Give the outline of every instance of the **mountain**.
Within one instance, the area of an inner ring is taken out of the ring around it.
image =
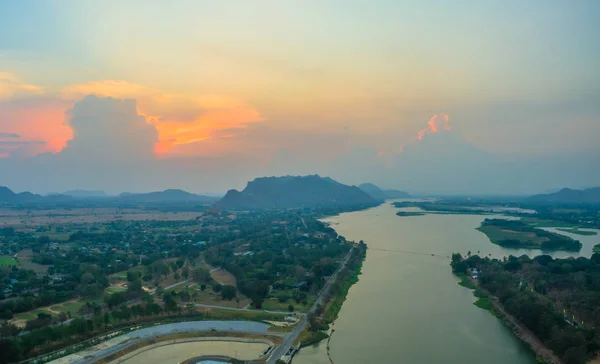
[[[360,189],[370,195],[373,199],[377,200],[382,201],[388,198],[384,192],[377,186],[371,183],[363,183],[358,186]]]
[[[212,197],[194,194],[178,189],[167,189],[167,190],[148,193],[132,194],[134,193],[122,193],[117,197],[121,201],[141,203],[179,202],[188,202],[211,203],[215,202],[217,199]]]
[[[254,209],[277,208],[326,207],[374,204],[376,200],[356,186],[349,186],[342,184],[327,177],[316,175],[302,176],[266,177],[255,179],[247,184],[243,191],[231,190],[216,204],[220,209]]]
[[[43,196],[29,192],[15,193],[9,188],[4,186],[0,186],[0,203],[7,204],[24,204],[28,203],[49,202],[58,202],[68,200],[72,198],[69,196],[61,195]]]
[[[408,198],[412,198],[412,196],[408,193],[404,191],[398,190],[383,190],[384,194],[390,199]]]
[[[537,203],[562,203],[585,204],[596,204],[600,203],[600,186],[595,188],[590,188],[581,190],[577,190],[566,188],[554,193],[534,195],[528,198],[528,202]]]
[[[82,198],[93,197],[108,197],[108,196],[104,191],[96,190],[71,190],[63,193],[63,195]]]

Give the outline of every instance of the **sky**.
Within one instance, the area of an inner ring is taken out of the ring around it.
[[[527,194],[567,187],[580,188],[600,185],[600,22],[600,3],[594,0],[573,2],[549,0],[513,1],[280,1],[142,1],[0,1],[0,183],[16,191],[57,192],[73,189],[100,189],[111,193],[181,188],[194,192],[222,193],[231,188],[244,188],[245,182],[258,176],[319,173],[349,184],[372,182],[384,187],[433,194]]]

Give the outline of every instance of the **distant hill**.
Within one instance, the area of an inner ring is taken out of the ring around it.
[[[358,186],[360,189],[368,194],[373,198],[376,200],[382,201],[388,198],[384,192],[377,186],[371,183],[363,183]]]
[[[4,186],[0,186],[0,203],[5,204],[22,204],[42,202],[53,202],[64,201],[72,198],[70,196],[60,195],[43,196],[29,192],[15,193],[9,188]]]
[[[385,190],[383,191],[386,196],[391,199],[408,198],[412,198],[412,195],[404,191],[398,190]]]
[[[84,198],[87,197],[108,197],[108,196],[104,191],[96,190],[71,190],[63,193],[63,195],[67,195],[68,196]]]
[[[254,209],[277,208],[326,207],[359,205],[376,203],[376,200],[356,186],[349,186],[342,184],[327,177],[321,177],[317,175],[303,176],[265,177],[256,179],[248,183],[243,191],[231,190],[216,204],[220,209]]]
[[[81,204],[107,205],[123,203],[150,203],[154,204],[169,203],[181,203],[194,202],[204,204],[211,204],[217,201],[219,198],[193,194],[182,190],[174,189],[141,194],[123,193],[116,197],[110,197],[101,191],[87,191],[81,190],[67,191],[71,195],[63,194],[55,194],[43,196],[26,192],[16,194],[8,188],[0,186],[0,204],[7,204],[11,205],[18,204],[55,204],[55,203],[81,206]]]
[[[411,198],[412,196],[406,192],[398,190],[383,190],[377,186],[371,183],[364,183],[358,186],[362,190],[367,193],[372,197],[377,200],[395,199],[404,198]]]
[[[537,203],[561,203],[584,204],[600,204],[600,187],[595,188],[590,188],[582,190],[577,190],[566,188],[554,193],[534,195],[527,199],[528,202]]]
[[[123,193],[118,196],[118,200],[127,202],[148,203],[175,202],[188,202],[211,203],[217,201],[217,198],[201,195],[194,194],[178,189],[167,189],[167,190],[148,193],[142,193],[138,194],[130,193]]]

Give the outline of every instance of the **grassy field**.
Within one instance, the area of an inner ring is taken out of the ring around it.
[[[482,309],[487,310],[489,311],[493,309],[493,305],[491,303],[488,298],[483,297],[479,297],[474,303],[474,305]]]
[[[579,235],[588,236],[597,235],[597,232],[593,231],[578,230],[580,229],[576,227],[573,228],[558,228],[557,230],[570,233]]]
[[[524,245],[522,246],[535,247],[541,246],[542,242],[548,241],[548,237],[542,237],[538,236],[535,232],[524,232],[505,229],[501,227],[495,226],[483,226],[478,229],[485,233],[493,243],[500,245],[500,242],[508,240],[515,240],[520,242]]]
[[[12,266],[17,265],[17,261],[13,258],[10,256],[0,256],[0,266]]]
[[[66,313],[69,312],[73,315],[76,315],[79,311],[85,304],[85,302],[81,301],[71,301],[58,305],[52,306],[49,308],[53,311],[58,312],[62,312]]]
[[[235,311],[223,309],[210,309],[206,311],[209,319],[214,320],[240,320],[263,321],[276,321],[280,320],[285,316],[281,314],[276,314],[268,313],[260,311]]]
[[[40,313],[45,313],[50,315],[53,314],[49,311],[41,309],[37,309],[35,310],[34,310],[15,315],[15,319],[16,318],[20,320],[31,320],[37,318],[37,314]]]
[[[298,303],[292,299],[290,299],[286,302],[281,302],[276,298],[268,298],[262,303],[262,308],[266,310],[281,311],[288,311],[288,307],[290,304],[294,306],[294,311],[303,312],[308,312],[315,298],[314,296],[307,296],[307,304],[303,305],[302,303]]]
[[[250,300],[239,292],[238,293],[239,302],[235,300],[237,299],[227,300],[221,298],[220,293],[213,292],[211,288],[207,287],[204,291],[201,290],[199,285],[192,285],[192,286],[185,288],[192,297],[191,300],[195,303],[236,308],[240,308],[244,307],[250,303]],[[179,287],[175,289],[178,292],[184,290]]]
[[[537,227],[552,227],[559,228],[557,227],[566,228],[575,228],[576,225],[561,221],[551,220],[540,219],[533,217],[523,217],[520,221],[532,226]]]
[[[19,260],[19,268],[28,270],[32,270],[37,273],[46,274],[50,265],[43,265],[36,263],[32,262],[33,253],[31,249],[26,250],[18,251],[17,256]]]

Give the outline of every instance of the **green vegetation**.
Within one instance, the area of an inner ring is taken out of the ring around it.
[[[593,251],[595,253],[600,254],[600,244],[596,244],[595,246],[594,244]]]
[[[588,236],[597,235],[597,232],[593,231],[587,231],[578,229],[580,228],[574,227],[576,228],[558,228],[557,230],[570,233],[579,235]]]
[[[321,340],[328,337],[325,333],[329,328],[329,324],[333,323],[338,315],[342,305],[345,300],[351,286],[356,283],[361,272],[362,264],[366,256],[366,246],[361,240],[355,247],[344,269],[339,272],[336,281],[332,285],[326,295],[323,305],[319,305],[314,313],[309,314],[308,318],[309,324],[309,329],[305,339],[301,340],[301,345],[305,346],[317,343]]]
[[[0,351],[8,353],[9,361],[25,360],[91,338],[119,327],[136,324],[191,317],[197,319],[278,321],[287,314],[272,314],[261,311],[236,311],[225,308],[244,307],[251,303],[253,308],[289,312],[308,311],[317,296],[353,245],[317,219],[327,213],[338,212],[337,208],[318,210],[273,211],[222,213],[210,211],[186,220],[117,220],[106,223],[79,223],[79,211],[68,211],[56,216],[78,216],[75,223],[51,227],[36,227],[35,232],[26,226],[0,228],[0,242],[0,255],[9,257],[20,251],[31,266],[38,265],[45,268],[34,272],[19,265],[0,267],[0,319],[11,320],[8,332],[27,330],[28,334],[0,336]],[[341,281],[331,288],[327,308],[327,319],[332,320],[337,314],[349,287],[356,279],[348,270],[358,258],[355,254],[365,246],[360,243],[352,255],[351,263],[339,275]],[[220,309],[196,308],[193,303],[224,307]],[[47,215],[48,222],[56,215]]]
[[[493,219],[485,219],[478,229],[487,235],[491,242],[498,245],[509,248],[524,248],[548,250],[556,250],[579,251],[583,245],[580,242],[559,234],[548,232],[544,230],[532,227],[521,221],[517,220]]]
[[[485,309],[494,308],[490,300],[495,300],[503,306],[504,310],[533,332],[540,340],[567,364],[584,364],[600,352],[600,331],[596,329],[600,323],[600,311],[596,308],[600,295],[600,254],[594,254],[590,259],[584,258],[554,259],[546,254],[531,259],[524,255],[518,258],[513,256],[501,260],[471,256],[465,259],[459,254],[452,254],[452,265],[454,273],[465,275],[472,268],[479,268],[479,286],[494,297],[484,297],[477,300],[476,305]]]
[[[474,303],[474,305],[480,308],[486,310],[491,311],[493,310],[493,306],[489,299],[488,298],[480,297]]]
[[[567,222],[557,220],[545,219],[541,219],[537,217],[521,217],[521,221],[529,225],[536,227],[540,227],[569,228],[576,228],[577,225]]]
[[[395,214],[398,216],[404,217],[415,216],[422,216],[426,214],[423,212],[419,212],[403,211],[399,211]]]
[[[301,348],[306,347],[313,345],[316,345],[323,340],[329,338],[329,335],[323,331],[311,331],[307,329],[300,335],[300,344]]]
[[[0,266],[13,266],[17,265],[17,262],[13,257],[9,256],[0,256]]]

